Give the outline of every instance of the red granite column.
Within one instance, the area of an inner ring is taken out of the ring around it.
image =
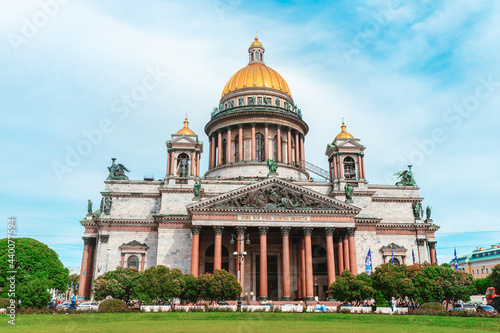
[[[172,151],[171,156],[171,164],[170,171],[171,175],[176,176],[175,159],[175,153],[176,152]]]
[[[348,228],[347,231],[349,247],[350,268],[350,270],[352,274],[357,275],[357,263],[356,259],[355,240],[355,232],[356,228]]]
[[[141,257],[141,272],[144,272],[145,260],[145,253],[143,253]]]
[[[431,264],[436,263],[435,256],[436,258],[435,246],[437,242],[435,241],[428,241],[429,250],[430,258],[430,262]]]
[[[251,141],[251,161],[256,161],[256,125],[257,124],[253,123],[250,125],[252,126],[251,133],[252,136]]]
[[[214,272],[215,270],[219,270],[221,269],[221,265],[222,239],[222,235],[224,227],[222,226],[214,226],[215,239],[214,246]]]
[[[167,159],[167,167],[166,174],[167,176],[170,175],[170,169],[171,161],[170,163],[171,152],[172,151],[168,150]]]
[[[260,281],[259,300],[267,300],[268,296],[268,285],[267,280],[268,282],[267,263],[267,234],[269,227],[261,226],[259,227],[260,241]]]
[[[244,252],[245,243],[244,240],[246,229],[247,228],[243,226],[239,226],[237,227],[236,228],[237,236],[240,241],[238,241],[239,251],[237,252],[242,253]],[[245,274],[244,276],[245,268],[245,261],[244,258],[241,264],[240,281],[240,282],[242,289],[241,297],[245,297]]]
[[[240,161],[244,161],[243,150],[243,129],[241,124],[239,127],[239,132],[238,136],[239,140],[238,153],[238,160]]]
[[[121,266],[119,267],[124,268],[124,261],[125,255],[123,252],[121,255]]]
[[[87,278],[86,287],[86,296],[87,294],[89,298],[90,297],[92,290],[93,271],[94,265],[95,250],[96,244],[96,238],[90,238],[90,243],[88,261],[88,267],[87,265],[88,270],[86,274],[86,280]]]
[[[301,135],[300,142],[300,156],[302,161],[305,161],[305,152],[304,141],[304,137],[305,136]]]
[[[299,140],[299,134],[297,130],[295,133],[295,164],[297,165],[301,165],[299,164],[300,160],[299,153],[300,150],[299,145],[300,147]]]
[[[337,244],[338,263],[339,271],[339,275],[343,272],[344,268],[343,248],[343,241],[341,236]]]
[[[265,156],[265,160],[269,159],[269,133],[268,124],[265,124],[264,135],[264,143],[265,147],[264,148]]]
[[[197,152],[197,159],[196,172],[196,176],[199,177],[200,175],[200,152]]]
[[[283,296],[282,300],[287,301],[291,301],[291,287],[290,266],[289,243],[289,236],[291,227],[281,227],[282,241],[282,260],[283,282]]]
[[[194,150],[191,154],[191,162],[190,160],[191,166],[191,176],[195,176],[195,169],[196,153]]]
[[[339,163],[339,176],[342,180],[344,177],[344,172],[342,156],[339,153],[338,157]]]
[[[349,242],[347,236],[344,236],[343,241],[344,259],[344,269],[350,271],[350,266],[349,247]]]
[[[313,228],[309,227],[303,227],[304,236],[305,256],[306,283],[306,300],[314,300],[314,291],[313,287],[314,283],[313,273],[312,254],[312,250],[311,237]]]
[[[306,296],[306,259],[305,246],[305,242],[304,237],[301,241],[301,260],[302,266],[301,273],[302,293],[302,298],[305,298]]]
[[[89,297],[90,295],[85,295],[87,281],[86,276],[88,272],[88,263],[89,249],[90,247],[89,242],[85,241],[87,237],[84,237],[84,247],[83,251],[82,260],[81,270],[79,284],[79,291],[78,296],[81,297]]]
[[[193,225],[192,227],[191,225],[192,236],[192,240],[191,261],[191,274],[195,276],[196,277],[198,277],[199,273],[199,237],[201,230],[201,226],[199,226]],[[215,256],[215,252],[214,250],[214,254]]]
[[[338,179],[337,164],[337,157],[336,154],[333,158],[333,165],[334,179]]]
[[[333,227],[325,227],[326,241],[327,263],[328,285],[329,285],[334,282],[335,282],[335,265],[334,252],[333,235],[335,228]]]
[[[291,130],[292,129],[288,128],[287,133],[287,163],[290,164],[292,163],[292,159],[291,146],[292,148],[291,139]]]
[[[282,162],[281,142],[281,129],[279,124],[277,127],[277,161]]]
[[[226,137],[227,142],[227,146],[226,151],[227,151],[226,158],[227,159],[226,163],[231,163],[232,161],[231,141],[232,134],[231,131],[231,127],[229,126],[227,130],[227,139]]]
[[[209,169],[213,168],[214,166],[214,160],[215,152],[214,154],[215,146],[215,138],[213,135],[210,140],[209,158]]]
[[[218,139],[217,156],[218,156],[217,161],[217,165],[222,165],[222,156],[223,158],[222,149],[222,134],[220,130],[218,132]]]
[[[360,171],[360,178],[362,179],[366,179],[365,176],[364,161],[364,157],[361,153],[359,156],[360,166],[359,165]]]

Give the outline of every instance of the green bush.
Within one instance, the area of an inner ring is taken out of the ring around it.
[[[99,312],[108,313],[126,312],[130,312],[130,309],[128,309],[125,302],[121,300],[117,299],[110,299],[103,301],[99,306]]]
[[[52,311],[48,309],[43,308],[29,307],[21,307],[20,309],[19,307],[16,313],[16,314],[21,315],[44,314],[52,314]]]
[[[436,302],[429,302],[421,305],[420,309],[423,310],[431,310],[440,311],[444,311],[446,310],[444,306],[444,305],[441,304]]]
[[[11,299],[9,298],[0,298],[0,309],[5,308],[11,304]]]

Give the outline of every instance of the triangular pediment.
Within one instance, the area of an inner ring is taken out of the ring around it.
[[[229,210],[242,211],[259,211],[297,213],[312,213],[317,212],[350,215],[358,215],[360,208],[345,203],[339,200],[328,197],[319,193],[278,178],[270,178],[214,197],[200,202],[189,205],[186,207],[189,212],[201,211],[225,211]]]
[[[359,143],[353,140],[349,139],[347,140],[337,141],[335,145],[340,149],[353,148],[360,149],[364,149],[365,147]]]
[[[197,144],[196,136],[190,135],[179,135],[177,136],[173,136],[172,140],[170,140],[170,143],[173,144],[193,144],[191,145]]]

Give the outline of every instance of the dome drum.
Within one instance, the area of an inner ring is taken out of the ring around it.
[[[205,173],[204,178],[208,180],[212,179],[225,180],[240,180],[249,179],[256,180],[268,178],[269,169],[265,163],[260,162],[246,162],[242,163],[236,163],[221,165],[211,169]],[[298,181],[306,181],[309,179],[309,175],[307,171],[299,167],[283,163],[279,163],[278,171],[280,178],[286,178]]]

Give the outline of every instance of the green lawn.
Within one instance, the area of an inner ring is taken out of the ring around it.
[[[10,326],[12,331],[33,332],[157,332],[163,331],[176,332],[275,332],[330,332],[340,330],[347,332],[471,332],[500,331],[500,320],[493,318],[476,318],[421,316],[396,316],[365,314],[307,313],[309,314],[279,313],[128,313],[126,314],[88,314],[66,315],[32,315],[16,316],[16,327],[7,324],[8,317],[2,316],[3,321],[0,325],[0,331],[6,331],[5,326]]]

